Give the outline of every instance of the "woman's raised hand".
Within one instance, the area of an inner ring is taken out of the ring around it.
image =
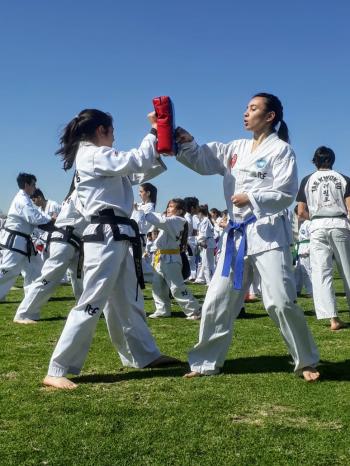
[[[155,128],[157,131],[157,119],[156,112],[154,111],[152,112],[150,112],[147,116],[151,124],[152,128]]]

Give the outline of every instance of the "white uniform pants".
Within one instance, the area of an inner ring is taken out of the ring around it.
[[[188,245],[189,245],[191,249],[192,255],[187,254],[191,272],[190,279],[196,279],[197,272],[196,253],[196,242],[195,238],[191,240],[189,237],[188,241]]]
[[[253,271],[257,270],[261,278],[261,286],[263,303],[269,315],[273,320],[280,331],[294,362],[296,372],[307,366],[315,366],[319,360],[318,351],[308,327],[302,310],[295,304],[296,298],[295,284],[289,247],[275,249],[251,256],[245,259],[253,265]],[[198,344],[189,352],[189,362],[192,370],[204,374],[216,374],[223,366],[232,338],[234,322],[243,304],[245,286],[239,291],[233,289],[232,280],[233,270],[227,278],[221,276],[225,253],[225,249],[223,249],[216,271],[210,284],[207,293],[202,309],[202,317]],[[245,283],[253,278],[246,275],[251,271],[252,267],[245,267]]]
[[[170,316],[171,312],[171,300],[169,296],[169,288],[171,291],[172,295],[183,311],[188,316],[199,313],[200,305],[185,284],[182,275],[182,264],[177,262],[167,263],[163,263],[161,259],[159,264],[154,272],[152,287],[152,293],[156,308],[156,313],[166,316]]]
[[[200,254],[201,258],[201,264],[200,269],[197,276],[197,280],[200,282],[205,282],[208,286],[215,271],[215,267],[214,248],[201,248]]]
[[[300,293],[305,286],[306,293],[312,295],[313,291],[312,284],[311,272],[310,257],[309,255],[305,256],[299,256],[297,264],[295,271],[297,292]]]
[[[27,294],[18,308],[15,316],[15,320],[31,319],[32,320],[39,320],[41,307],[47,302],[56,288],[60,283],[68,268],[71,275],[73,290],[77,301],[82,293],[82,280],[77,278],[77,268],[79,253],[71,244],[60,242],[51,242],[49,247],[50,257],[45,261],[40,275],[28,288]]]
[[[160,356],[160,352],[146,323],[143,296],[140,290],[136,301],[137,280],[135,274],[134,262],[128,241],[114,241],[112,233],[109,226],[104,226],[105,238],[104,242],[84,243],[84,267],[83,292],[78,303],[69,314],[63,331],[52,356],[49,367],[48,374],[52,376],[63,376],[68,373],[79,374],[82,368],[88,352],[98,320],[103,309],[110,337],[120,356],[123,364],[135,367],[144,367]]]
[[[333,229],[319,229],[312,232],[310,242],[310,252],[312,281],[314,293],[313,297],[317,319],[327,319],[337,317],[336,300],[333,285],[333,253],[339,269],[344,281],[344,285],[349,303],[350,273],[350,231],[346,229]]]
[[[7,294],[16,281],[18,275],[22,272],[24,279],[24,292],[26,292],[30,283],[37,278],[39,272],[40,275],[40,269],[37,262],[36,256],[31,256],[30,262],[27,257],[17,252],[5,249],[4,248],[0,272],[0,301],[5,299]]]

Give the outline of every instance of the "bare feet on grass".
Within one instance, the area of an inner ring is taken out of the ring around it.
[[[302,369],[302,375],[305,381],[308,382],[316,382],[320,377],[320,373],[315,368],[311,367],[306,367]]]
[[[65,377],[46,376],[43,381],[43,385],[50,387],[53,387],[58,389],[62,389],[71,390],[77,388],[78,385],[74,383]]]
[[[28,319],[14,319],[13,321],[14,323],[28,325],[32,324],[36,324],[39,322],[34,320]]]
[[[204,375],[199,372],[193,371],[192,371],[188,373],[183,376],[183,378],[187,378],[188,379],[197,377],[201,377]]]
[[[330,328],[332,331],[336,331],[348,328],[348,324],[340,319],[338,318],[332,318],[330,321]]]
[[[170,356],[165,355],[161,355],[156,359],[146,366],[144,367],[149,368],[156,368],[180,364],[182,362],[178,359]]]

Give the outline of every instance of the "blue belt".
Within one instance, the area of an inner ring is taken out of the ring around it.
[[[242,289],[244,266],[244,258],[246,254],[247,246],[246,225],[256,222],[257,218],[253,215],[241,223],[236,223],[230,220],[227,229],[227,238],[224,263],[222,273],[222,277],[228,277],[232,266],[234,272],[233,281],[233,286],[237,291]],[[242,235],[240,243],[235,260],[233,265],[233,259],[235,247],[234,236],[235,231],[240,232]]]

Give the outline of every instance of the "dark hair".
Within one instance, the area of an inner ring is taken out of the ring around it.
[[[42,191],[38,188],[36,188],[34,192],[31,196],[31,199],[35,198],[42,197],[45,201],[46,199]]]
[[[313,157],[312,161],[319,170],[321,168],[326,169],[332,169],[333,165],[335,161],[335,154],[333,150],[325,146],[319,146],[321,147],[317,148]]]
[[[142,183],[140,186],[146,191],[150,193],[150,201],[156,205],[157,197],[157,189],[153,184],[149,183]]]
[[[278,137],[284,141],[288,143],[290,142],[288,129],[287,125],[283,119],[283,107],[281,102],[277,96],[267,93],[259,93],[254,95],[254,97],[261,97],[265,99],[265,103],[266,111],[275,113],[275,117],[272,123],[272,126],[274,129],[279,122],[280,126],[277,132]]]
[[[180,198],[173,198],[168,201],[167,208],[171,202],[175,204],[176,204],[176,208],[179,210],[182,210],[183,213],[178,215],[183,217],[186,211],[186,204],[184,200]]]
[[[17,177],[17,182],[18,186],[20,189],[24,189],[25,187],[25,183],[30,184],[34,181],[35,182],[37,181],[36,177],[34,175],[26,173],[19,173],[19,174]]]
[[[203,215],[207,216],[209,215],[208,210],[208,205],[204,204],[206,205],[200,205],[199,208],[199,213],[201,213]]]
[[[214,214],[218,217],[222,216],[221,215],[221,212],[216,208],[211,208],[210,211],[210,213]]]
[[[60,155],[63,161],[63,166],[64,170],[68,170],[73,166],[80,141],[90,140],[94,135],[96,130],[99,126],[103,126],[107,132],[108,128],[112,126],[113,122],[111,115],[96,109],[84,109],[75,117],[70,121],[64,129],[60,140],[61,148],[55,152]]]
[[[184,200],[186,207],[186,212],[191,213],[191,209],[193,208],[197,208],[199,205],[199,200],[195,197],[185,197]]]

